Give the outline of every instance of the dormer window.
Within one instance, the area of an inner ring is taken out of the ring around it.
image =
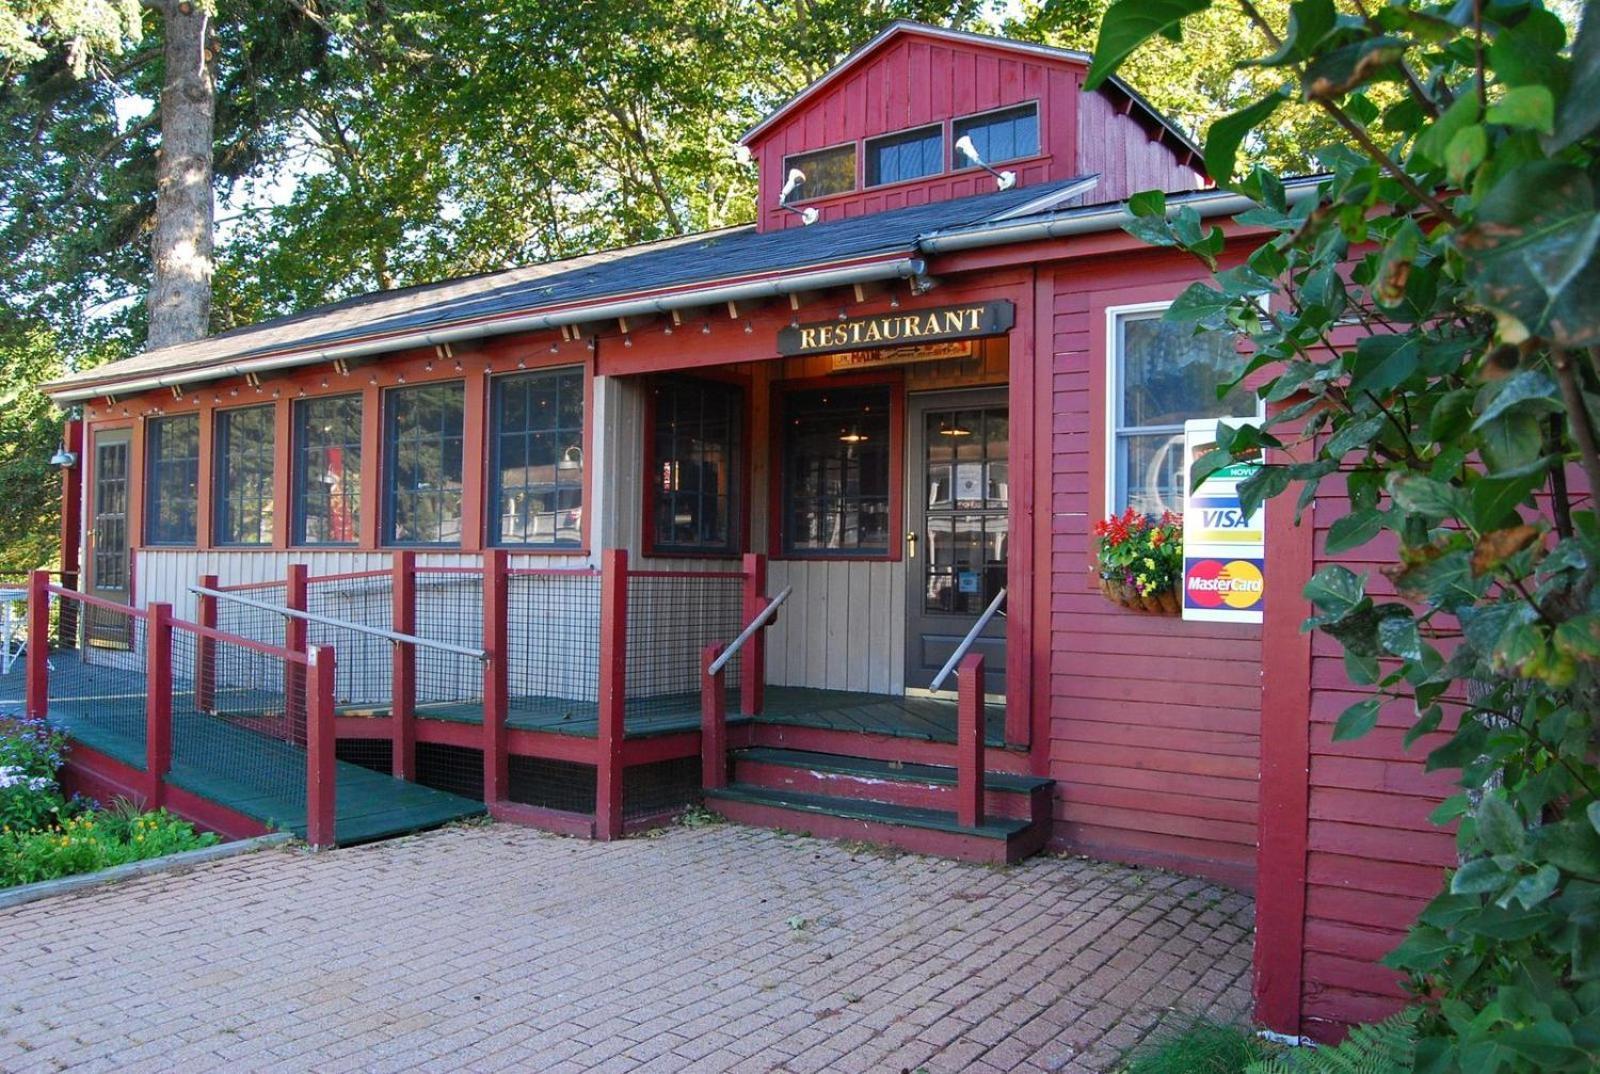
[[[1040,152],[1038,109],[1036,102],[1025,105],[975,115],[956,120],[953,124],[952,145],[969,136],[982,161],[991,165],[1001,162],[1033,156]],[[951,160],[956,170],[977,166],[956,152]]]
[[[805,176],[804,181],[787,200],[790,204],[852,191],[856,186],[856,144],[850,143],[835,147],[787,157],[784,162],[784,173],[788,174],[796,168]]]
[[[915,179],[940,173],[943,169],[943,129],[939,124],[866,140],[866,186],[875,186]]]

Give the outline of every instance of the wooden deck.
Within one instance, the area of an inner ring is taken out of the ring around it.
[[[247,691],[220,692],[215,701],[232,719],[194,712],[191,693],[174,694],[173,761],[166,782],[272,827],[304,836],[306,829],[306,753],[290,742],[251,730],[233,721],[281,708],[281,695]],[[71,652],[54,656],[49,721],[83,745],[142,771],[145,765],[144,677],[139,673],[84,664]],[[433,827],[486,812],[481,802],[399,780],[354,764],[338,762],[335,775],[336,805],[335,838],[340,845],[365,842]],[[0,687],[0,706],[13,695],[7,675],[5,687]]]

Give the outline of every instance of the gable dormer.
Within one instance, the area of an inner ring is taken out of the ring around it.
[[[764,231],[803,225],[802,215],[778,204],[788,176],[796,168],[807,177],[786,202],[796,210],[815,209],[819,219],[836,219],[993,191],[1001,181],[957,152],[957,142],[968,137],[991,168],[1014,175],[1018,188],[1063,181],[1079,175],[1099,174],[1094,201],[1115,201],[1141,189],[1188,190],[1206,185],[1197,148],[1126,85],[1114,79],[1098,92],[1081,89],[1090,57],[1083,53],[901,21],[891,25],[753,128],[741,141],[759,166],[758,229]]]

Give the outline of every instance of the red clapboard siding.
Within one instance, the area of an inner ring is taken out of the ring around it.
[[[1260,632],[1256,627],[1197,623],[1127,611],[1106,601],[1092,577],[1092,521],[1104,514],[1106,311],[1110,306],[1171,299],[1198,277],[1190,264],[1169,254],[1143,255],[1042,275],[1040,306],[1051,310],[1047,382],[1053,406],[1049,430],[1040,429],[1051,458],[1049,693],[1049,774],[1058,781],[1055,839],[1058,846],[1114,859],[1174,868],[1246,887],[1253,882],[1257,822],[1256,791],[1260,714]]]

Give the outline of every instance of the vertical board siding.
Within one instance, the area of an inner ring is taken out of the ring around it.
[[[775,560],[769,564],[769,590],[775,593],[790,585],[794,590],[767,636],[767,681],[771,684],[894,694],[904,691],[905,569],[904,562]]]
[[[1203,178],[1195,169],[1181,162],[1170,147],[1152,140],[1138,120],[1118,109],[1109,97],[1100,92],[1085,92],[1078,96],[1077,169],[1080,174],[1098,173],[1101,178],[1093,196],[1096,201],[1116,201],[1143,190],[1183,191],[1197,189],[1205,185]]]
[[[1041,342],[1041,386],[1053,394],[1052,428],[1039,431],[1050,455],[1051,544],[1046,562],[1051,574],[1049,689],[1049,773],[1057,782],[1054,842],[1059,847],[1113,859],[1161,865],[1247,887],[1253,883],[1257,835],[1257,785],[1259,761],[1260,630],[1250,626],[1196,623],[1124,610],[1102,597],[1093,574],[1092,522],[1103,514],[1106,449],[1094,441],[1105,435],[1105,344],[1103,326],[1107,306],[1175,297],[1193,278],[1193,270],[1172,258],[1147,257],[1117,266],[1102,264],[1044,277],[1052,334]]]

